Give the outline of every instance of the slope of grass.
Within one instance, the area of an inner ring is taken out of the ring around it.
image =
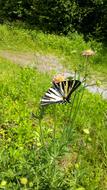
[[[95,96],[85,91],[77,117],[73,125],[70,119],[69,110],[71,110],[71,105],[64,105],[49,106],[44,114],[41,112],[39,107],[40,99],[46,90],[50,85],[50,76],[46,74],[41,74],[34,70],[29,68],[22,68],[2,58],[0,60],[1,99],[0,100],[1,104],[0,131],[0,189],[13,190],[25,189],[34,190],[58,190],[56,189],[65,190],[107,190],[107,173],[106,175],[107,164],[107,102],[101,99],[101,97],[97,95]],[[70,125],[70,141],[66,143],[64,137],[63,131],[67,130]],[[35,117],[31,114],[35,114]]]
[[[106,78],[107,74],[107,59],[106,48],[103,48],[102,44],[92,40],[86,43],[81,35],[76,34],[78,33],[73,33],[72,35],[67,37],[54,35],[55,34],[44,34],[43,32],[35,30],[31,30],[18,27],[11,25],[0,25],[0,49],[3,50],[7,50],[23,52],[41,52],[47,54],[51,53],[52,54],[57,55],[60,59],[61,57],[62,64],[66,65],[67,68],[72,70],[79,67],[81,59],[81,62],[84,62],[84,58],[82,58],[81,53],[83,50],[92,48],[96,53],[96,56],[93,57],[95,58],[91,58],[90,62],[95,64],[90,65],[92,69],[91,71],[93,74],[97,72],[101,74],[102,78],[104,75]]]
[[[0,189],[13,190],[25,189],[34,190],[58,190],[107,190],[107,173],[106,175],[107,166],[107,102],[101,99],[99,95],[95,96],[86,91],[85,91],[80,105],[76,112],[76,103],[72,107],[72,104],[75,94],[71,98],[71,104],[50,106],[47,109],[41,110],[40,105],[40,99],[44,93],[50,86],[51,77],[50,74],[44,74],[30,68],[23,68],[16,65],[5,59],[0,58]],[[97,52],[96,56],[90,59],[91,67],[91,72],[99,72],[100,75],[106,77],[107,73],[106,68],[107,59],[104,48],[102,50],[102,45],[93,41],[86,43],[83,39],[83,37],[75,33],[68,37],[45,34],[39,31],[30,30],[6,25],[0,25],[0,51],[10,50],[12,54],[13,50],[18,53],[23,52],[39,52],[42,54],[53,54],[59,57],[62,63],[71,70],[80,67],[84,60],[81,56],[81,52],[85,49],[93,48]],[[77,97],[76,101],[78,101],[78,95],[81,99],[81,93],[77,92]]]

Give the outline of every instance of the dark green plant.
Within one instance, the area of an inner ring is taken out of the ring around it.
[[[76,31],[80,32],[84,34],[85,39],[87,39],[91,36],[99,40],[103,40],[106,39],[107,17],[107,9],[106,0],[86,0],[88,1],[81,0],[83,1],[77,0],[65,0],[67,1],[61,0],[30,0],[24,1],[26,0],[17,0],[19,1],[11,0],[1,0],[0,3],[0,22],[11,21],[17,20],[20,21],[20,20],[31,25],[35,27],[38,27],[43,30],[49,32],[60,34],[62,34],[62,33],[66,35],[75,31]]]

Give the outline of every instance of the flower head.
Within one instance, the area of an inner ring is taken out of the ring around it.
[[[59,74],[55,75],[52,81],[54,83],[58,83],[64,81],[65,79],[64,73]]]
[[[87,57],[95,55],[95,52],[93,50],[89,49],[88,50],[84,50],[82,53],[82,57],[83,56]]]
[[[21,179],[20,177],[20,183],[24,185],[26,185],[28,183],[28,179],[26,177],[22,177]]]
[[[7,182],[8,181],[2,180],[0,186],[6,186]]]
[[[83,129],[83,132],[88,135],[89,133],[90,135],[90,132],[88,128],[84,128],[86,129]]]
[[[64,72],[66,73],[61,73],[54,76],[52,82],[54,83],[58,83],[69,79],[73,78],[71,73],[70,73]]]

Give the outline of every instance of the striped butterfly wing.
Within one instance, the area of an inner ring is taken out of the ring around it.
[[[69,102],[70,97],[73,92],[80,86],[81,82],[78,80],[68,80],[61,82],[54,84],[54,86],[59,90],[61,95],[63,96],[63,100],[66,100],[66,102]]]
[[[60,94],[60,89],[55,87],[56,86],[53,86],[50,88],[49,89],[45,94],[41,101],[41,104],[42,106],[50,104],[59,103],[63,103],[63,97],[61,93]]]
[[[69,80],[68,83],[69,88],[68,89],[68,94],[66,98],[68,102],[69,101],[71,94],[81,85],[81,81],[77,80]]]
[[[41,105],[46,105],[50,104],[59,103],[69,102],[69,99],[72,93],[78,88],[81,83],[80,81],[76,80],[65,80],[67,81],[63,81],[58,83],[53,83],[53,87],[50,88],[45,94],[41,101]]]

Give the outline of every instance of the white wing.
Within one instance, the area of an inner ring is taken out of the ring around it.
[[[45,94],[41,101],[41,105],[43,105],[41,106],[55,103],[63,103],[63,97],[59,90],[54,86],[55,87],[51,87]]]
[[[81,82],[77,80],[65,80],[67,81],[63,81],[58,83],[53,83],[53,87],[50,88],[45,94],[41,101],[41,105],[46,105],[50,104],[59,103],[69,102],[69,99],[72,93],[80,86]]]

